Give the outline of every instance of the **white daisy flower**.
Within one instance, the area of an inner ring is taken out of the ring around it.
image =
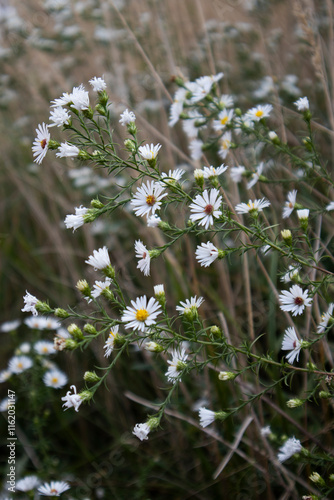
[[[8,369],[5,369],[0,371],[0,383],[6,382],[11,377],[12,373],[13,372]]]
[[[258,106],[254,107],[247,111],[246,116],[246,117],[252,121],[260,121],[260,120],[269,116],[273,108],[272,105],[256,105]]]
[[[147,145],[141,146],[138,149],[138,150],[143,159],[150,160],[155,160],[161,147],[161,145],[159,144],[155,145],[154,146],[152,142],[151,145],[145,144]]]
[[[133,434],[139,439],[142,441],[144,440],[148,440],[148,435],[151,429],[147,423],[139,423],[141,424],[136,424],[133,430],[132,434]]]
[[[73,158],[78,157],[80,150],[77,146],[64,142],[66,143],[61,143],[61,144],[58,148],[58,152],[56,153],[56,157],[68,157]]]
[[[298,277],[301,266],[297,265],[289,265],[288,271],[283,275],[280,279],[282,282],[287,283]]]
[[[238,166],[236,167],[232,167],[230,170],[230,175],[233,182],[237,183],[241,182],[243,175],[246,171],[245,167],[243,166]]]
[[[31,344],[28,342],[24,342],[18,346],[19,347],[15,349],[15,355],[28,354],[31,350]]]
[[[219,252],[218,248],[213,245],[209,240],[207,243],[202,243],[201,245],[197,246],[196,253],[195,251],[196,258],[202,267],[207,267],[209,266],[218,258]]]
[[[176,381],[179,377],[180,373],[186,366],[185,360],[186,361],[188,357],[186,353],[184,348],[182,348],[181,351],[174,350],[172,353],[172,361],[166,361],[169,365],[168,370],[165,375],[166,375],[169,382],[175,383]],[[178,380],[181,381],[181,379]]]
[[[138,240],[136,241],[135,242],[135,248],[136,258],[140,259],[137,266],[143,273],[146,277],[150,275],[150,256],[149,252],[144,244],[139,240]]]
[[[68,483],[63,481],[51,481],[50,483],[46,483],[38,488],[38,491],[41,495],[46,496],[59,496],[64,492],[71,488],[70,487]]]
[[[99,77],[94,77],[88,82],[91,84],[93,91],[97,92],[101,92],[107,88],[107,84],[105,82],[103,78]]]
[[[85,89],[83,85],[82,84],[78,87],[74,87],[71,94],[71,102],[70,106],[77,110],[78,111],[88,110],[90,105],[89,98],[89,94]]]
[[[187,118],[182,120],[182,126],[183,130],[186,134],[189,139],[193,139],[197,137],[198,135],[199,130],[200,130],[206,127],[205,119],[203,119],[203,116],[198,113],[198,112],[194,110],[189,110],[191,111],[187,111]]]
[[[24,321],[25,325],[32,329],[40,330],[44,330],[46,327],[46,318],[42,316],[33,316],[26,318]]]
[[[92,266],[96,270],[103,270],[110,266],[111,266],[110,258],[109,257],[108,250],[106,246],[103,246],[105,247],[93,251],[93,255],[89,256],[88,260],[85,261],[85,263]]]
[[[34,349],[38,354],[43,355],[48,355],[53,354],[56,352],[54,348],[53,342],[41,340],[34,344]]]
[[[26,294],[23,298],[25,306],[20,310],[23,312],[30,312],[35,316],[39,315],[38,314],[38,313],[35,306],[39,301],[36,297],[32,295],[28,292],[26,290]]]
[[[39,124],[36,130],[37,136],[33,143],[32,149],[34,158],[34,162],[40,164],[44,158],[48,150],[48,147],[51,136],[48,130],[48,126],[44,122],[41,124]]]
[[[219,146],[218,155],[224,160],[227,156],[230,148],[232,144],[231,139],[232,141],[232,136],[230,131],[228,131],[224,133],[220,139],[219,144],[220,148]]]
[[[79,207],[75,207],[75,214],[71,214],[66,216],[64,222],[67,229],[71,228],[72,229],[73,227],[73,232],[80,227],[85,224],[85,220],[84,216],[87,214],[88,208],[81,206]]]
[[[180,315],[183,315],[193,311],[196,312],[201,305],[204,301],[204,298],[202,297],[197,298],[197,296],[193,297],[191,297],[189,301],[187,298],[185,302],[180,301],[181,306],[176,306],[176,310],[178,311]]]
[[[219,99],[219,105],[225,108],[230,108],[234,106],[234,101],[232,96],[223,94]]]
[[[51,107],[60,107],[68,105],[71,102],[72,98],[71,94],[64,92],[62,96],[52,101],[51,102]]]
[[[282,343],[281,349],[291,351],[286,356],[287,361],[292,365],[296,358],[299,362],[299,355],[302,345],[302,339],[298,339],[295,329],[292,327],[288,327],[285,332]]]
[[[57,369],[46,371],[43,377],[43,381],[46,386],[56,389],[62,388],[63,386],[67,384],[68,380],[67,375],[61,371]]]
[[[299,285],[296,284],[291,287],[289,291],[284,290],[279,296],[279,299],[282,305],[280,306],[281,310],[286,311],[291,311],[293,316],[299,315],[303,313],[305,307],[310,307],[313,299],[308,297],[308,290],[303,291]]]
[[[32,367],[33,363],[31,359],[31,358],[28,357],[23,355],[21,356],[15,356],[10,359],[8,365],[8,370],[13,374],[19,374]]]
[[[302,210],[297,210],[297,214],[298,218],[301,222],[305,222],[308,221],[309,215],[309,209],[300,209]]]
[[[279,461],[281,463],[285,461],[295,454],[300,452],[302,448],[302,446],[299,440],[298,440],[294,437],[292,437],[287,440],[281,448],[280,446],[279,452],[277,457]]]
[[[168,184],[172,184],[176,181],[177,182],[181,179],[185,172],[185,170],[180,168],[173,170],[169,170],[168,174],[164,172],[161,173],[161,177],[162,183],[163,185]]]
[[[207,228],[214,223],[214,218],[218,218],[222,213],[219,209],[222,202],[222,196],[219,196],[219,191],[214,188],[210,192],[206,189],[203,191],[202,195],[198,194],[190,205],[191,214],[189,219],[193,222],[199,222],[199,224],[204,226],[206,230]]]
[[[218,119],[213,121],[213,127],[215,131],[219,131],[224,129],[231,122],[233,118],[234,113],[233,109],[228,111],[224,109],[218,115]]]
[[[264,166],[264,164],[262,161],[256,168],[256,172],[253,172],[250,180],[247,184],[247,189],[250,189],[258,182],[259,178],[262,174]]]
[[[192,96],[189,102],[194,103],[198,102],[207,96],[210,92],[214,83],[218,81],[223,77],[223,73],[218,73],[217,75],[207,76],[202,76],[196,79],[195,82],[188,82],[185,86],[191,91]]]
[[[326,329],[328,326],[329,321],[332,317],[333,315],[334,304],[332,303],[331,302],[328,306],[328,308],[327,312],[323,313],[321,317],[321,320],[317,328],[317,332],[319,333],[323,333]]]
[[[135,114],[127,109],[120,115],[120,117],[119,124],[120,122],[122,126],[125,126],[131,123],[134,123],[136,119],[136,118]]]
[[[48,318],[45,318],[45,327],[46,329],[55,330],[59,328],[60,328],[61,324],[59,321],[54,318],[50,317],[46,317]]]
[[[20,491],[27,492],[32,490],[36,488],[40,483],[40,481],[37,476],[31,475],[17,481],[16,485],[16,489]]]
[[[91,296],[95,298],[98,298],[103,292],[105,290],[109,287],[112,282],[112,280],[108,277],[104,280],[106,281],[95,281],[93,288],[91,292]]]
[[[155,214],[148,217],[147,218],[147,226],[150,227],[157,227],[159,223],[160,221],[161,223],[161,218]]]
[[[127,324],[124,328],[132,328],[135,330],[139,330],[143,332],[146,332],[148,328],[156,323],[155,319],[161,312],[161,306],[154,298],[150,298],[147,303],[147,298],[145,295],[136,299],[136,301],[131,300],[132,307],[128,306],[124,311],[121,320]]]
[[[146,185],[144,184],[138,188],[131,202],[134,207],[135,214],[138,216],[150,215],[154,215],[156,211],[160,209],[161,205],[161,200],[168,194],[163,192],[164,190],[160,183],[152,181],[148,181]]]
[[[118,334],[119,329],[119,325],[114,325],[111,329],[108,337],[104,345],[104,349],[106,350],[104,356],[108,358],[111,354],[114,348],[115,342],[119,336],[119,332]]]
[[[66,124],[67,125],[71,122],[71,117],[68,111],[62,107],[61,106],[57,106],[52,110],[50,112],[49,120],[53,122],[53,123],[48,126],[51,127],[55,126],[60,127]]]
[[[326,207],[326,210],[329,211],[330,211],[334,210],[334,201],[330,202]]]
[[[11,320],[13,321],[8,321],[1,324],[0,327],[0,331],[5,332],[10,332],[14,331],[18,328],[21,323],[21,321],[19,320]]]
[[[249,200],[248,204],[244,203],[239,203],[241,204],[236,205],[235,209],[236,213],[241,214],[251,213],[255,213],[263,210],[263,208],[270,206],[270,202],[267,199],[263,198],[261,200],[257,199],[253,201]]]
[[[204,428],[214,422],[215,418],[215,412],[207,409],[203,407],[202,407],[198,409],[199,413],[200,425]]]
[[[222,165],[216,168],[215,168],[212,166],[203,168],[203,174],[204,178],[210,179],[210,178],[218,176],[225,172],[228,168],[228,166],[225,166],[223,163]]]
[[[293,211],[296,203],[297,190],[293,190],[287,194],[287,200],[283,209],[283,213],[282,215],[284,219],[289,217]]]
[[[175,125],[178,121],[183,110],[183,106],[187,96],[188,90],[183,88],[179,88],[176,92],[174,96],[174,100],[170,108],[169,125],[171,127]]]
[[[298,110],[299,111],[304,111],[309,110],[309,102],[307,97],[301,97],[295,102],[294,103]]]
[[[65,396],[60,399],[64,402],[62,406],[65,407],[65,411],[73,406],[74,408],[77,413],[82,402],[82,400],[80,394],[77,394],[77,390],[75,385],[71,385],[69,388],[73,390],[73,394],[71,394],[71,391],[68,391]]]
[[[191,157],[194,161],[198,160],[202,157],[203,151],[202,152],[203,143],[202,141],[198,139],[193,139],[189,144],[190,155]]]

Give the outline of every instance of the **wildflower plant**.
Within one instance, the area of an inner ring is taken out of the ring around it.
[[[287,406],[294,412],[305,403],[315,405],[333,397],[331,354],[328,338],[333,321],[333,272],[328,262],[332,257],[320,240],[322,219],[329,219],[334,180],[317,150],[312,125],[312,103],[305,97],[296,101],[296,108],[307,129],[307,138],[302,139],[297,153],[275,129],[275,108],[268,102],[243,110],[234,106],[232,95],[220,95],[219,84],[224,75],[220,73],[189,81],[176,77],[177,90],[170,110],[169,126],[174,127],[180,121],[188,138],[192,166],[163,172],[164,146],[142,137],[137,127],[135,113],[126,109],[118,121],[128,134],[122,146],[115,143],[108,90],[101,77],[90,80],[93,96],[81,85],[53,101],[50,113],[51,124],[39,125],[33,151],[36,162],[43,163],[54,151],[58,158],[69,157],[90,167],[105,168],[114,180],[110,195],[92,199],[89,207],[75,207],[72,214],[65,217],[65,228],[77,230],[101,217],[114,217],[127,210],[145,230],[142,238],[132,241],[132,256],[141,274],[142,284],[164,263],[164,257],[179,245],[191,243],[194,248],[191,261],[206,283],[208,277],[224,279],[224,266],[240,266],[250,259],[256,271],[250,274],[245,271],[242,287],[246,288],[247,304],[241,311],[248,324],[243,332],[223,302],[229,298],[210,292],[199,284],[196,294],[192,293],[190,283],[185,284],[190,293],[171,303],[168,283],[151,286],[148,280],[145,294],[137,295],[124,288],[120,271],[107,246],[96,249],[85,261],[96,281],[90,282],[84,278],[76,285],[88,310],[63,309],[63,304],[52,306],[26,292],[24,310],[33,314],[52,314],[61,321],[75,321],[68,328],[70,338],[55,340],[56,350],[82,350],[93,343],[100,345],[108,366],[95,368],[94,376],[85,376],[81,386],[71,385],[61,398],[65,410],[83,411],[86,404],[93,404],[94,395],[107,381],[108,375],[122,356],[131,355],[131,345],[154,354],[160,361],[155,365],[167,395],[143,423],[137,423],[132,432],[143,444],[164,425],[164,417],[180,386],[209,373],[215,383],[234,387],[238,397],[234,402],[210,410],[201,405],[199,409],[199,423],[204,429],[215,421],[215,428],[220,430],[248,407],[261,440],[269,439],[275,432],[263,433],[256,412],[269,395],[287,385],[298,394]],[[333,465],[333,453],[299,425],[291,432],[292,438],[276,437],[269,460],[282,463],[293,460],[311,463],[321,459],[325,471]],[[257,329],[253,319],[252,291],[258,285],[269,298],[261,314],[268,318],[268,328]],[[276,273],[266,265],[267,255],[276,255]],[[160,246],[152,246],[151,239],[143,237],[159,232]],[[304,376],[307,383],[297,389],[293,384],[294,377]],[[321,193],[311,188],[321,179],[325,182]],[[62,127],[63,137],[59,142],[52,135]],[[249,160],[241,166],[237,159],[240,152]],[[291,173],[280,167],[284,161],[290,164]],[[14,365],[29,368],[25,361],[16,360]],[[270,166],[269,158],[277,159],[275,169]],[[49,490],[45,484],[38,490],[43,494]],[[48,350],[48,345],[39,345],[37,351]],[[116,182],[121,172],[126,183]],[[318,394],[326,388],[327,399]],[[64,379],[59,376],[54,388]]]

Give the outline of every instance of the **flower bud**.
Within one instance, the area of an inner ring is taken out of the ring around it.
[[[93,393],[92,392],[88,390],[85,390],[81,392],[80,391],[79,395],[83,402],[84,401],[88,401],[93,397]]]
[[[155,342],[151,341],[150,341],[145,344],[145,349],[151,352],[161,352],[165,349],[163,347]]]
[[[91,158],[91,157],[86,151],[82,150],[80,150],[77,156],[78,159],[83,160],[90,160]]]
[[[76,340],[83,340],[84,338],[83,334],[80,328],[74,323],[70,324],[67,329],[71,336]]]
[[[99,381],[100,379],[100,377],[95,373],[97,372],[86,371],[84,374],[84,380],[89,383],[95,383]]]
[[[90,203],[92,207],[96,209],[100,209],[104,208],[104,205],[100,200],[96,199],[92,199]]]
[[[303,209],[301,210],[297,210],[297,215],[299,219],[300,224],[302,229],[305,231],[307,230],[308,226],[309,210],[307,209]]]
[[[200,169],[195,169],[194,174],[195,181],[198,186],[202,189],[203,189],[204,183],[204,172]]]
[[[273,144],[278,145],[279,145],[281,141],[280,140],[277,135],[276,132],[272,131],[271,130],[268,134],[269,138],[272,142]]]
[[[233,372],[227,372],[221,371],[218,376],[218,379],[222,381],[226,381],[233,380],[237,377],[236,376]]]
[[[287,401],[286,405],[290,408],[296,408],[303,405],[304,403],[304,401],[300,399],[294,398],[296,399],[291,399]]]
[[[100,105],[102,104],[98,104],[95,106],[95,110],[102,116],[107,116],[107,111],[105,107],[106,106]]]
[[[85,324],[83,329],[85,333],[92,335],[96,335],[98,333],[94,326],[90,324],[86,323],[88,324]]]
[[[163,284],[159,285],[154,286],[154,291],[155,297],[159,303],[163,308],[166,303],[166,299],[165,295],[164,286]]]
[[[320,391],[319,393],[319,397],[323,399],[328,399],[332,397],[331,393],[327,391]]]
[[[210,332],[213,336],[221,338],[222,336],[222,332],[220,328],[218,326],[214,325],[210,328]]]
[[[108,102],[109,98],[109,97],[106,91],[104,90],[98,92],[98,100],[100,104],[104,107],[105,107]]]
[[[316,484],[318,484],[320,486],[326,486],[326,484],[323,478],[321,477],[319,473],[315,472],[313,472],[309,477],[310,480]]]
[[[37,301],[35,307],[37,311],[44,314],[45,313],[52,313],[53,311],[50,307],[46,302]]]
[[[286,229],[281,231],[281,235],[285,243],[289,246],[291,246],[292,242],[292,234],[290,230],[288,229]]]
[[[56,308],[54,312],[55,316],[61,318],[67,318],[69,317],[69,313],[65,310],[61,308]]]
[[[85,280],[79,280],[76,285],[76,288],[85,296],[90,298],[91,296],[91,291],[87,281]]]
[[[127,139],[124,141],[124,145],[129,152],[134,153],[137,151],[137,147],[135,141],[134,141],[131,139]]]
[[[83,115],[87,118],[91,120],[93,118],[93,114],[94,114],[92,109],[89,105],[89,108],[84,110],[83,111]]]
[[[78,346],[78,344],[75,340],[68,338],[66,339],[65,340],[65,349],[71,350],[75,350]]]

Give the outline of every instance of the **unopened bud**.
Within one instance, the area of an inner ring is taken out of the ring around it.
[[[36,310],[41,313],[49,313],[53,312],[53,311],[49,305],[45,302],[38,301],[35,306]]]
[[[104,208],[104,205],[100,200],[96,199],[92,199],[90,203],[92,207],[96,209],[100,209]]]
[[[55,316],[61,318],[65,318],[69,317],[69,313],[65,310],[61,308],[56,308],[54,312]]]
[[[291,399],[287,401],[286,405],[290,408],[296,408],[303,405],[304,403],[304,401],[296,398],[295,399]]]
[[[226,381],[233,380],[237,377],[236,376],[233,372],[227,372],[221,371],[218,376],[218,379],[222,381]]]
[[[67,329],[71,336],[76,340],[83,340],[84,338],[83,334],[80,328],[74,323],[70,324]]]
[[[85,333],[92,335],[96,335],[97,333],[97,331],[93,325],[86,323],[88,324],[85,324],[83,329]]]
[[[331,393],[327,391],[320,391],[319,393],[319,397],[323,399],[328,399],[332,397]]]
[[[222,336],[222,332],[220,328],[218,326],[214,325],[210,328],[210,333],[216,337],[217,337],[221,338]]]
[[[91,383],[95,383],[99,381],[100,379],[100,378],[96,373],[96,372],[87,371],[84,373],[84,377],[83,377],[85,381]]]
[[[161,352],[164,350],[163,347],[155,342],[151,341],[150,341],[145,344],[145,349],[151,352]]]

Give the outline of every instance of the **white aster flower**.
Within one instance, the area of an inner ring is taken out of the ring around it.
[[[217,75],[207,76],[202,76],[196,79],[195,82],[188,82],[185,86],[191,91],[192,96],[189,102],[194,103],[198,102],[207,96],[210,92],[214,83],[218,81],[223,77],[223,73],[218,73]]]
[[[219,99],[219,105],[225,108],[229,108],[233,107],[234,103],[233,97],[230,95],[222,95]]]
[[[270,206],[270,202],[267,199],[263,198],[261,200],[257,199],[253,201],[249,200],[248,204],[244,203],[239,203],[241,204],[236,205],[235,209],[238,214],[255,213],[263,210],[263,208]]]
[[[164,172],[161,173],[161,180],[163,185],[166,184],[172,184],[176,181],[177,182],[181,179],[185,172],[185,170],[180,168],[173,170],[169,170],[168,174]]]
[[[298,110],[299,111],[304,111],[309,110],[309,102],[307,97],[304,97],[300,98],[295,102],[294,103]]]
[[[23,298],[25,306],[20,310],[23,312],[30,312],[35,316],[39,315],[38,314],[38,313],[35,306],[39,301],[36,297],[32,295],[28,292],[26,290],[26,294]]]
[[[132,434],[133,434],[142,441],[144,440],[148,440],[148,435],[151,430],[148,424],[146,423],[139,423],[141,424],[136,424],[133,430]]]
[[[103,78],[99,77],[94,77],[88,82],[91,84],[93,91],[97,92],[101,92],[107,88],[107,86]]]
[[[243,166],[238,166],[236,167],[232,167],[230,170],[230,175],[233,182],[237,183],[241,182],[243,175],[246,171],[245,167]]]
[[[5,369],[0,371],[0,383],[3,383],[7,381],[11,377],[12,373],[9,369]]]
[[[155,215],[148,216],[147,219],[147,226],[150,227],[157,227],[159,223],[160,221],[161,223],[161,219],[158,215],[154,214]]]
[[[32,490],[36,488],[40,483],[40,482],[37,476],[31,475],[17,481],[16,485],[16,489],[20,491],[27,492]]]
[[[58,148],[58,152],[56,153],[56,157],[69,157],[73,158],[78,157],[80,150],[77,146],[64,142],[66,143],[61,143],[61,144]]]
[[[1,324],[0,327],[0,331],[5,332],[11,332],[16,330],[21,323],[21,321],[19,320],[11,320],[13,321],[8,321]]]
[[[210,179],[210,178],[218,176],[225,172],[228,168],[228,166],[225,166],[223,163],[222,165],[216,168],[215,168],[212,166],[203,168],[203,174],[204,178]]]
[[[158,284],[160,285],[155,285],[154,288],[154,292],[155,296],[157,296],[164,295],[165,293],[164,289],[164,285],[162,284]]]
[[[230,148],[232,144],[231,139],[232,141],[232,136],[230,131],[226,131],[222,136],[219,142],[219,146],[218,154],[222,159],[226,158]]]
[[[104,280],[106,281],[95,281],[93,288],[91,292],[91,296],[95,298],[98,298],[103,292],[105,290],[109,287],[112,282],[112,280],[108,277]]]
[[[179,119],[181,114],[183,110],[183,106],[187,96],[188,90],[183,88],[179,88],[176,92],[174,96],[174,100],[170,108],[169,125],[171,127],[175,125]]]
[[[289,217],[293,211],[296,203],[297,190],[293,190],[287,194],[287,200],[283,209],[283,213],[282,215],[284,219]]]
[[[282,305],[280,306],[281,310],[286,311],[291,311],[293,316],[299,315],[303,313],[305,307],[310,307],[313,299],[308,297],[308,290],[303,291],[301,287],[295,284],[291,287],[289,291],[283,290],[279,296],[279,299]]]
[[[172,353],[172,361],[168,360],[167,362],[170,366],[169,365],[168,370],[165,375],[166,375],[169,382],[175,383],[178,378],[179,378],[180,374],[180,373],[186,366],[185,360],[186,361],[188,357],[186,353],[184,348],[182,348],[181,351],[175,350]],[[178,380],[181,381],[181,379]]]
[[[120,122],[122,126],[125,126],[131,123],[134,123],[136,119],[136,118],[135,114],[127,109],[120,115],[120,117],[119,124]]]
[[[33,316],[26,318],[24,321],[25,325],[32,329],[40,330],[44,330],[46,327],[46,318],[42,316]]]
[[[59,496],[64,492],[71,488],[70,487],[68,483],[63,481],[51,481],[50,483],[46,483],[38,488],[38,491],[41,495],[46,496]]]
[[[213,126],[214,130],[218,131],[222,130],[232,121],[234,113],[233,109],[228,111],[226,110],[222,110],[218,115],[218,119],[213,121]]]
[[[199,297],[198,300],[196,295],[195,297],[191,297],[189,301],[187,298],[185,302],[180,301],[181,306],[176,306],[176,310],[178,311],[181,316],[190,312],[197,312],[198,309],[204,301],[203,297]]]
[[[218,248],[213,245],[209,240],[207,243],[202,243],[201,245],[197,246],[196,253],[195,251],[196,258],[202,267],[207,267],[209,266],[218,258],[219,252]]]
[[[292,365],[295,359],[299,360],[299,355],[301,348],[302,344],[302,340],[298,338],[295,329],[292,327],[288,327],[285,331],[284,337],[283,338],[282,345],[281,349],[291,351],[286,356],[287,361]]]
[[[255,107],[254,107],[247,111],[246,116],[249,119],[254,122],[256,121],[260,121],[260,120],[269,116],[273,108],[271,105],[259,105]]]
[[[280,446],[279,452],[277,457],[279,461],[281,463],[285,461],[295,454],[300,452],[302,448],[302,446],[299,440],[298,440],[294,437],[292,437],[287,440],[281,448]]]
[[[330,211],[334,210],[334,201],[330,202],[326,207],[326,210],[329,211]]]
[[[72,98],[71,94],[64,92],[62,96],[59,98],[52,101],[51,102],[51,107],[60,107],[65,106],[71,102]]]
[[[75,207],[75,214],[71,214],[66,216],[64,222],[67,229],[72,228],[73,228],[73,232],[78,228],[82,226],[85,222],[85,218],[83,217],[87,214],[88,208],[81,206],[79,207]]]
[[[183,130],[186,134],[189,139],[193,139],[197,137],[198,135],[198,131],[206,127],[206,125],[205,121],[202,116],[198,112],[194,110],[189,110],[191,111],[187,111],[187,118],[182,120],[182,126]]]
[[[119,336],[119,325],[114,325],[111,329],[108,337],[104,345],[105,352],[104,356],[108,358],[111,354],[114,348],[115,342]]]
[[[155,319],[161,312],[161,306],[154,298],[150,298],[147,303],[147,298],[145,295],[136,299],[136,301],[131,300],[132,307],[128,306],[124,311],[121,320],[126,323],[125,328],[132,328],[135,330],[139,330],[143,332],[146,332],[148,328],[156,323]]]
[[[334,304],[332,303],[331,302],[328,306],[328,308],[327,312],[323,313],[321,317],[321,320],[317,328],[317,332],[319,333],[323,333],[326,329],[328,326],[329,321],[332,317],[333,315]]]
[[[288,271],[283,275],[280,279],[282,282],[287,283],[298,277],[301,266],[297,265],[289,265]]]
[[[85,89],[83,85],[82,84],[78,87],[74,87],[71,94],[71,102],[70,106],[77,110],[78,111],[88,110],[89,108],[89,94]]]
[[[28,357],[23,355],[21,356],[15,356],[10,359],[8,365],[8,370],[13,374],[19,374],[32,367],[33,363],[31,359],[31,358]]]
[[[56,106],[50,113],[49,120],[53,122],[53,123],[48,126],[51,127],[55,126],[60,127],[66,124],[67,125],[71,122],[71,117],[68,111],[62,107],[60,106]]]
[[[59,328],[60,328],[61,324],[60,323],[57,319],[51,317],[47,317],[46,319],[45,317],[45,327],[46,329],[55,330]]]
[[[301,222],[306,221],[308,221],[309,215],[309,209],[300,209],[302,210],[297,210],[297,214],[298,218]]]
[[[272,432],[270,426],[267,426],[260,429],[260,431],[261,435],[265,437],[270,435]]]
[[[154,146],[152,142],[151,145],[145,144],[147,145],[141,146],[138,149],[138,150],[143,159],[150,160],[155,160],[161,147],[161,145],[159,144],[155,145]]]
[[[61,371],[57,369],[53,369],[46,372],[45,373],[43,377],[43,381],[46,386],[56,389],[62,388],[63,386],[67,384],[68,380],[67,375]]]
[[[215,418],[215,412],[207,409],[203,407],[202,407],[198,409],[199,413],[200,425],[204,428],[214,422]]]
[[[85,263],[92,266],[96,270],[103,270],[110,266],[111,266],[110,258],[109,257],[108,250],[106,246],[103,246],[105,247],[93,251],[93,255],[89,256],[88,260],[85,261]]]
[[[43,355],[48,355],[53,354],[57,351],[55,351],[53,342],[49,341],[40,340],[34,344],[34,349],[38,354]]]
[[[150,275],[150,256],[149,252],[146,247],[141,241],[142,240],[138,240],[136,241],[135,242],[135,248],[136,258],[140,259],[137,266],[143,273],[146,277]]]
[[[37,136],[33,143],[32,149],[34,158],[34,162],[40,164],[44,158],[47,152],[50,139],[50,134],[48,130],[48,126],[44,122],[41,124],[39,124],[36,130]]]
[[[256,172],[253,172],[250,180],[247,184],[247,189],[250,189],[258,182],[259,178],[262,174],[264,166],[264,164],[262,161],[256,168]]]
[[[77,413],[82,402],[82,400],[80,394],[77,394],[77,390],[75,385],[71,385],[69,388],[73,390],[73,394],[71,394],[71,391],[68,391],[65,396],[60,399],[64,402],[62,406],[65,407],[65,411],[73,406],[74,408]]]
[[[131,202],[134,207],[135,214],[138,216],[150,215],[154,215],[156,211],[160,209],[161,205],[161,200],[168,194],[163,192],[164,190],[160,183],[152,181],[148,181],[146,185],[144,184],[138,188]]]
[[[219,191],[214,188],[210,192],[206,189],[203,191],[202,195],[198,194],[190,205],[191,214],[189,219],[194,222],[199,222],[199,224],[204,226],[206,230],[207,228],[214,223],[214,218],[218,218],[222,213],[219,209],[222,202],[222,196],[219,196]]]
[[[203,151],[202,152],[203,143],[202,141],[198,139],[193,139],[189,144],[190,155],[191,157],[194,161],[198,160],[202,157]]]
[[[28,342],[24,342],[18,346],[19,347],[15,349],[15,355],[28,354],[31,350],[31,344]]]

